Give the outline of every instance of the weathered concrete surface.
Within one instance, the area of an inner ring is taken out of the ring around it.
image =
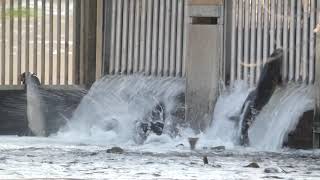
[[[40,92],[42,101],[43,101],[41,105],[44,116],[46,123],[46,128],[45,130],[47,135],[57,132],[62,125],[64,125],[71,116],[83,97],[87,93],[83,90],[65,90],[40,88]],[[29,135],[27,113],[27,100],[25,91],[20,89],[15,90],[0,90],[0,135]]]
[[[315,92],[316,103],[315,112],[315,116],[313,126],[313,147],[316,148],[320,148],[320,32],[317,32],[317,36],[316,53],[316,58],[315,65],[316,63],[315,78],[315,85],[314,87],[316,88],[314,92]]]
[[[288,141],[283,145],[291,148],[302,149],[311,149],[312,147],[312,126],[314,114],[314,110],[310,110],[310,111],[305,112],[300,119],[298,124],[296,128],[293,132],[289,133],[288,137]]]
[[[190,0],[189,3],[191,5],[223,5],[224,1],[225,0]]]
[[[219,63],[221,59],[221,44],[220,44],[222,36],[219,25],[189,25],[189,40],[187,53],[187,63],[186,67],[187,77],[186,104],[187,109],[186,118],[190,123],[194,130],[203,130],[211,124],[212,115],[211,117],[213,111],[215,102],[218,96],[219,84]]]
[[[23,135],[25,132],[28,126],[27,118],[26,113],[27,106],[26,103],[26,98],[25,94],[23,90],[1,90],[0,93],[0,134],[3,135]]]

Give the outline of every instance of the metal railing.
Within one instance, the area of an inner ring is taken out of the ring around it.
[[[314,82],[315,70],[315,36],[313,31],[318,20],[317,16],[317,12],[319,12],[320,4],[318,0],[233,0],[232,31],[231,66],[230,78],[232,83],[236,80],[244,80],[253,85],[257,82],[259,78],[261,65],[265,63],[269,54],[270,54],[277,48],[284,48],[283,77],[286,81],[295,81],[308,83],[312,84]]]
[[[1,8],[1,18],[0,25],[1,29],[0,48],[1,55],[0,62],[0,85],[21,85],[19,77],[22,72],[32,72],[37,74],[42,84],[49,85],[65,85],[74,84],[74,75],[73,70],[75,66],[73,55],[73,42],[74,28],[73,19],[74,0],[1,0],[0,4]]]
[[[185,27],[187,19],[186,13],[187,9],[187,1],[183,0],[113,0],[107,5],[111,6],[109,14],[111,17],[111,35],[107,42],[110,43],[110,54],[108,68],[109,74],[121,74],[144,73],[145,75],[168,76],[185,76],[185,62],[186,28]]]

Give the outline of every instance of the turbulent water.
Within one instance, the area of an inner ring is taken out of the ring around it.
[[[44,109],[44,104],[42,101],[38,87],[37,83],[34,81],[36,80],[31,77],[31,75],[27,75],[26,79],[27,89],[27,108],[28,106],[27,112],[28,122],[28,126],[32,133],[37,136],[46,136],[46,126],[43,109]]]
[[[281,149],[281,145],[290,131],[295,128],[298,119],[304,111],[312,107],[311,87],[292,84],[277,90],[271,100],[261,112],[249,132],[253,147],[249,148],[244,148],[237,146],[238,127],[236,121],[231,121],[230,117],[238,113],[250,90],[244,82],[238,82],[234,88],[227,89],[221,95],[217,102],[211,127],[201,134],[195,135],[189,128],[179,128],[179,134],[170,134],[175,118],[170,112],[177,108],[182,108],[175,97],[184,92],[186,82],[182,79],[165,78],[161,79],[136,75],[128,76],[106,77],[96,82],[82,101],[72,117],[59,133],[48,138],[34,137],[22,137],[4,136],[0,138],[0,178],[87,178],[110,179],[320,179],[320,151],[304,151],[285,149]],[[144,120],[150,118],[150,111],[160,102],[166,105],[165,132],[162,136],[150,135],[143,144],[136,144],[135,139],[135,121]],[[187,138],[191,136],[198,136],[200,138],[195,151],[190,151]],[[109,154],[106,150],[114,146],[121,146],[124,150],[124,154]],[[252,168],[244,167],[255,161],[261,168]],[[209,161],[208,165],[203,164],[203,156],[207,156]],[[270,167],[276,171],[271,173],[264,172]],[[212,148],[220,145],[227,147],[218,149]]]
[[[314,102],[313,101],[313,87],[299,84],[289,84],[277,89],[268,103],[259,114],[249,130],[250,146],[258,150],[264,150],[273,151],[280,150],[289,133],[295,129],[299,119],[303,114],[305,112],[313,109]],[[237,145],[239,134],[239,123],[229,119],[240,112],[244,102],[250,91],[245,82],[237,82],[234,88],[226,90],[220,97],[216,105],[214,114],[212,127],[207,131],[206,138],[211,139],[215,145],[222,144],[232,148]]]
[[[118,144],[133,143],[137,137],[136,127],[137,122],[148,120],[152,116],[150,113],[156,105],[160,103],[164,104],[166,113],[165,122],[165,130],[170,136],[170,131],[173,125],[175,118],[172,114],[173,109],[184,107],[177,107],[178,96],[184,92],[185,82],[183,79],[171,78],[166,78],[146,77],[137,75],[131,76],[107,76],[96,82],[88,93],[83,99],[74,113],[74,115],[65,128],[62,129],[58,136],[71,138],[77,141],[94,142],[106,144]]]

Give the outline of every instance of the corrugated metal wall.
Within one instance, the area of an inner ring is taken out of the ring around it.
[[[73,5],[74,0],[1,0],[0,5],[1,18],[0,25],[1,29],[0,60],[0,85],[21,85],[19,75],[24,72],[33,72],[37,74],[42,84],[51,85],[66,85],[74,83],[73,77],[74,77],[73,71],[75,64],[73,61],[73,31],[74,27],[73,20]]]
[[[319,0],[234,0],[232,9],[233,13],[232,22],[232,36],[231,59],[231,70],[230,75],[231,83],[237,80],[244,80],[249,82],[252,86],[258,81],[262,65],[266,62],[268,55],[272,53],[276,48],[284,48],[283,76],[286,81],[296,81],[308,83],[313,83],[315,74],[315,35],[313,31],[315,27],[317,19],[317,12],[319,12],[320,5]]]
[[[169,76],[185,76],[185,44],[186,30],[185,25],[186,19],[185,17],[187,4],[185,0],[112,0],[111,16],[111,27],[109,68],[109,74],[122,74],[143,73],[146,75]]]

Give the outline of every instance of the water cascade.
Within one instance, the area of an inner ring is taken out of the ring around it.
[[[28,73],[27,75],[25,74],[26,93],[27,97],[27,108],[28,126],[31,132],[30,133],[36,136],[46,136],[46,123],[43,112],[44,104],[41,98],[39,88],[40,83],[36,80],[39,80],[32,74]]]
[[[160,103],[163,103],[166,111],[164,132],[170,133],[176,125],[172,123],[177,121],[176,117],[171,113],[177,108],[177,96],[184,94],[185,82],[183,79],[171,78],[165,78],[147,77],[139,75],[133,75],[131,76],[107,76],[95,82],[87,95],[83,99],[70,120],[66,127],[62,128],[58,135],[59,136],[70,138],[80,142],[86,141],[89,142],[121,144],[122,143],[130,143],[136,141],[136,122],[145,120],[152,117],[151,110]]]
[[[295,129],[299,119],[303,114],[305,112],[313,108],[312,86],[308,86],[299,84],[290,84],[277,89],[268,103],[262,110],[254,122],[249,130],[250,146],[257,149],[264,150],[278,150],[281,148],[289,133]],[[239,112],[250,90],[244,82],[237,82],[234,88],[225,91],[220,97],[216,105],[212,125],[208,130],[206,134],[206,139],[210,139],[214,145],[225,145],[231,147],[236,147],[239,134],[239,122],[230,119],[231,117]]]

